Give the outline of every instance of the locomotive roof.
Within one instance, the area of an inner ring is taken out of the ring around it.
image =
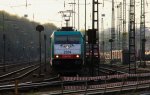
[[[55,30],[54,35],[72,35],[76,34],[77,35],[81,35],[81,32],[79,31],[56,31]]]
[[[83,34],[79,31],[72,29],[72,27],[64,27],[60,29],[53,32],[51,36],[52,37],[56,35],[79,35],[83,36]]]

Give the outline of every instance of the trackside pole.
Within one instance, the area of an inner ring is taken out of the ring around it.
[[[137,92],[138,86],[139,80],[138,82],[139,79],[137,75],[137,83],[135,91],[136,90]]]
[[[63,95],[63,89],[64,89],[63,85],[63,81],[62,79],[61,85],[61,89],[62,95]]]
[[[18,80],[15,80],[15,95],[19,95],[18,92]]]
[[[83,95],[87,95],[87,91],[88,87],[87,81],[86,79],[85,86],[85,94]]]
[[[120,94],[122,91],[123,87],[125,83],[125,76],[122,80],[122,85],[120,91],[118,95],[120,95]]]
[[[149,84],[149,90],[150,88],[150,82]]]
[[[103,95],[105,94],[107,88],[106,84],[105,87]],[[107,81],[106,82],[107,79],[105,79],[105,85]],[[105,77],[107,78],[107,76]]]

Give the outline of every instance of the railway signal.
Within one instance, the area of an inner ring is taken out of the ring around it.
[[[43,76],[43,74],[41,74],[41,31],[44,31],[44,27],[41,25],[37,25],[36,27],[36,31],[40,32],[39,33],[39,51],[40,57],[39,55],[40,65],[39,76]]]

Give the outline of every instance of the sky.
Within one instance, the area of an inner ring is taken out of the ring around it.
[[[28,19],[33,20],[42,23],[40,24],[47,23],[53,23],[57,26],[60,27],[65,25],[64,22],[64,20],[62,20],[62,15],[58,12],[68,10],[72,10],[72,6],[68,3],[74,2],[74,0],[6,0],[0,0],[1,4],[0,5],[0,10],[4,10],[12,14],[18,15],[18,16],[22,17],[26,14],[28,14],[27,20]],[[101,14],[105,14],[104,21],[104,29],[112,27],[111,26],[111,1],[113,0],[104,0],[104,7],[103,4],[101,4],[99,6],[99,21],[101,18]],[[84,29],[85,23],[84,5],[85,4],[84,1],[86,0],[79,0],[79,12],[80,23],[79,27],[80,29]],[[92,11],[91,5],[92,7],[92,0],[87,0],[87,28],[91,28],[92,23],[92,19],[91,15]],[[135,0],[136,2],[136,22],[139,23],[140,21],[140,3],[137,3],[141,0]],[[146,9],[146,21],[149,22],[150,9],[149,6],[149,0],[147,0]],[[75,14],[76,22],[76,29],[78,29],[78,11],[77,7],[78,7],[76,4],[76,10]],[[115,11],[117,11],[116,6],[123,0],[115,0]],[[129,8],[129,0],[125,0],[127,1],[127,11]],[[103,0],[99,0],[100,3],[103,3]],[[78,0],[75,0],[76,2],[77,4],[78,2]],[[72,25],[72,22],[71,20],[70,25]],[[27,7],[26,5],[26,1],[27,1]],[[64,5],[64,1],[65,3],[65,8]],[[128,14],[127,12],[127,16],[128,18]],[[148,25],[148,24],[149,23],[145,24]],[[115,16],[116,18],[116,13]],[[72,20],[72,17],[71,19]]]

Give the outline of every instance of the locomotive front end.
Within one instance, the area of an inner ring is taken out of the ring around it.
[[[52,65],[55,69],[60,70],[67,71],[71,70],[69,71],[77,71],[81,69],[83,64],[83,41],[82,36],[80,32],[72,31],[67,32],[69,31],[65,32],[56,32],[54,35],[54,39],[53,54]]]

